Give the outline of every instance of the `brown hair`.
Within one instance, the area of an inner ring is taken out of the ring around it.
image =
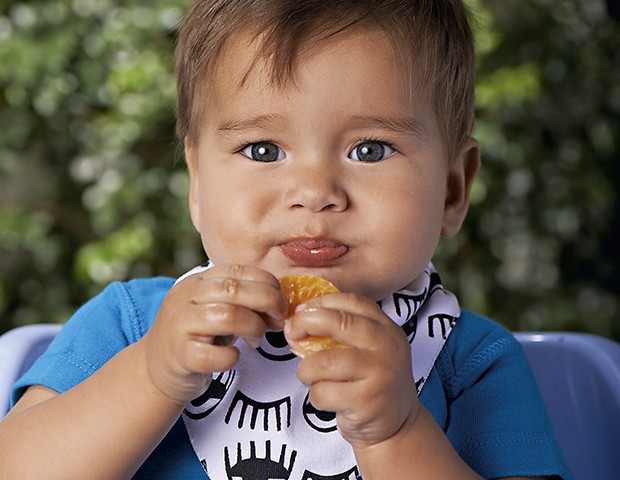
[[[187,13],[180,33],[176,53],[177,102],[177,134],[180,139],[196,139],[205,95],[208,91],[208,81],[214,74],[217,61],[229,39],[237,37],[243,32],[253,32],[260,43],[259,56],[267,61],[274,84],[282,86],[294,81],[295,66],[299,56],[308,48],[322,40],[357,26],[370,26],[381,31],[391,45],[399,65],[403,65],[405,75],[414,68],[423,72],[422,85],[411,85],[412,89],[420,86],[428,90],[432,96],[444,138],[451,158],[470,134],[473,126],[475,61],[473,37],[466,8],[461,0],[194,0]]]

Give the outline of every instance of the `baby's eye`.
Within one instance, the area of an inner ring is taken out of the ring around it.
[[[379,141],[369,141],[371,140],[361,142],[354,146],[350,152],[348,157],[354,160],[371,163],[378,162],[394,154],[396,150],[386,143]]]
[[[284,153],[279,146],[271,142],[264,141],[266,142],[259,142],[250,144],[241,149],[240,153],[252,160],[260,162],[272,162],[283,159],[285,157]]]

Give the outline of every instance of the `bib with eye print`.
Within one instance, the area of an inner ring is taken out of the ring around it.
[[[206,391],[186,406],[183,416],[193,447],[204,469],[212,480],[351,480],[362,479],[352,449],[338,432],[335,413],[317,410],[309,401],[308,388],[297,379],[296,372],[300,359],[291,352],[282,332],[268,332],[256,350],[239,339],[235,345],[241,350],[240,360],[232,370],[213,374],[213,379]],[[460,312],[458,300],[444,288],[431,263],[409,289],[399,291],[379,302],[383,312],[404,330],[411,346],[413,374],[419,394]],[[177,281],[210,268],[211,264],[194,268],[181,277]]]

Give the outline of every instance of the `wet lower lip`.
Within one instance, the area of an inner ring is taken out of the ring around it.
[[[326,266],[343,256],[349,251],[349,247],[345,245],[333,242],[327,242],[301,241],[299,242],[290,242],[280,245],[280,247],[285,256],[299,266],[306,267],[321,267]]]

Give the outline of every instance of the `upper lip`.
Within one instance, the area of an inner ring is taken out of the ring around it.
[[[328,238],[308,237],[298,237],[289,239],[281,243],[281,245],[287,245],[292,247],[296,247],[303,248],[310,250],[324,248],[334,248],[344,246],[348,247],[347,243],[337,240]]]

